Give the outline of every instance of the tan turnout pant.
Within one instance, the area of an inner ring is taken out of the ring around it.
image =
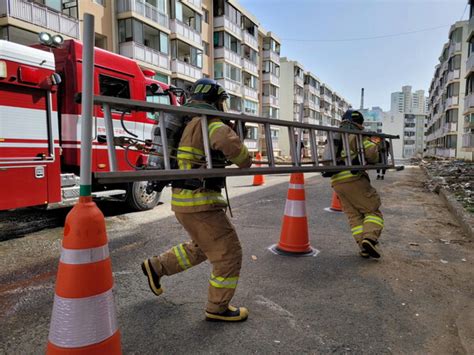
[[[165,252],[159,256],[151,258],[151,263],[155,271],[161,276],[179,273],[208,259],[213,267],[209,282],[207,312],[218,313],[225,311],[235,292],[240,272],[242,261],[242,249],[234,227],[223,210],[208,211],[191,213],[175,213],[176,217],[189,234],[192,240],[178,245]]]
[[[382,231],[384,224],[383,216],[380,210],[381,202],[380,198],[375,188],[371,186],[369,179],[363,175],[359,180],[336,184],[333,187],[341,202],[342,208],[348,218],[354,240],[360,245],[363,239],[366,238],[376,241],[378,240]]]

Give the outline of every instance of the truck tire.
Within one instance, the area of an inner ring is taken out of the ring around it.
[[[140,181],[127,184],[127,193],[125,201],[130,208],[135,211],[144,211],[152,209],[159,203],[161,197],[161,193],[155,192],[150,194],[146,192],[147,181]]]

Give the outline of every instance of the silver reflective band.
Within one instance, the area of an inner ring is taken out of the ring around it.
[[[109,257],[109,250],[107,245],[105,245],[100,247],[87,249],[70,249],[62,248],[60,258],[60,262],[67,264],[83,264],[92,263],[104,260]]]
[[[306,217],[306,214],[305,201],[304,201],[287,200],[285,206],[285,210],[284,214],[287,216],[294,217]]]
[[[112,289],[103,293],[95,296],[83,298],[65,298],[55,295],[49,335],[49,341],[53,344],[60,347],[71,348],[81,347],[99,343],[111,337],[118,329]]]
[[[304,189],[304,184],[294,184],[290,183],[289,186],[289,188],[294,189]]]

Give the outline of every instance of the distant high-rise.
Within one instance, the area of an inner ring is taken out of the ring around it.
[[[402,87],[402,92],[393,92],[391,95],[391,107],[390,111],[393,113],[399,113],[422,114],[426,114],[426,100],[424,90],[418,90],[413,93],[412,91],[412,87],[407,85]]]

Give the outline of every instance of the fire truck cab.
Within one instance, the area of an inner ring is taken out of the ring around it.
[[[29,47],[6,41],[0,40],[0,195],[0,210],[34,206],[58,207],[74,204],[79,195],[81,116],[81,107],[76,98],[82,90],[82,44],[74,40],[68,40],[58,46],[37,45]],[[96,48],[94,55],[94,94],[177,105],[180,99],[169,86],[152,79],[153,71],[141,69],[136,62],[128,58]],[[158,202],[160,197],[156,192],[147,193],[145,181],[108,186],[93,184],[93,197],[113,197],[127,202],[130,207],[136,210],[152,209]],[[130,136],[128,132],[135,134],[139,140],[152,139],[158,122],[153,114],[112,112],[115,136]],[[93,141],[92,172],[109,171],[109,165],[105,140],[105,129],[102,108],[94,105],[93,120],[94,134]],[[126,158],[124,149],[117,148],[118,170],[129,170],[146,162],[146,156],[136,152],[129,152]]]

